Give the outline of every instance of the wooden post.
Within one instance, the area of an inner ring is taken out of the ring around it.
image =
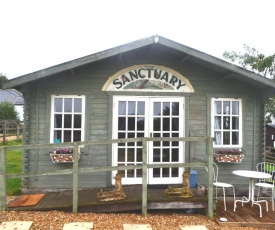
[[[76,214],[77,214],[78,210],[78,159],[79,155],[78,150],[78,145],[75,141],[74,143],[73,156],[73,213]]]
[[[18,123],[16,123],[17,129],[17,142],[19,140],[20,134],[20,124]]]
[[[208,163],[208,215],[212,220],[213,216],[213,180],[213,144],[213,139],[212,137],[208,137],[207,140],[207,145]]]
[[[3,148],[0,148],[0,211],[6,211],[7,207],[6,204],[6,156],[5,147],[1,147]]]
[[[6,142],[6,121],[4,121],[3,126],[3,144],[7,143]]]
[[[148,170],[147,165],[147,145],[148,143],[146,138],[143,138],[142,141],[143,148],[142,153],[142,158],[143,162],[142,167],[142,215],[143,217],[147,217],[147,174]]]

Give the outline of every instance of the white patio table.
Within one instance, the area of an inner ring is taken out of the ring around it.
[[[242,207],[244,202],[247,203],[251,201],[253,207],[254,204],[259,206],[260,210],[260,217],[262,217],[262,209],[260,203],[261,202],[266,202],[266,209],[268,212],[268,204],[266,200],[254,200],[254,179],[265,178],[269,178],[273,177],[271,175],[267,173],[250,170],[236,170],[232,172],[232,173],[236,175],[249,178],[249,194],[248,198],[244,196],[243,195],[242,200],[235,200],[234,205],[234,211],[235,211],[237,206],[236,205],[237,202],[242,202]]]

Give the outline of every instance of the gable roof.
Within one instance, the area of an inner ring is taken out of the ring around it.
[[[5,90],[0,90],[0,103],[3,102],[9,102],[13,104],[14,105],[24,105],[24,100],[22,95],[23,94],[14,89],[7,89]]]
[[[117,55],[123,55],[123,53],[147,46],[151,46],[150,50],[154,50],[154,46],[160,46],[164,48],[169,52],[179,57],[181,63],[187,60],[211,69],[220,73],[221,78],[227,79],[228,78],[234,78],[256,87],[257,88],[265,90],[265,92],[273,93],[275,86],[275,82],[260,75],[220,59],[186,46],[160,36],[155,35],[147,38],[142,39],[132,42],[100,52],[86,56],[41,70],[18,77],[10,80],[6,82],[3,88],[12,88],[55,74],[65,71],[72,70],[75,68]]]

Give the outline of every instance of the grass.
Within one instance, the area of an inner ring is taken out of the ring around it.
[[[6,156],[6,162],[7,162],[6,166],[6,170],[7,174],[21,173],[22,171],[22,150],[8,150]],[[9,178],[11,179],[7,179],[7,194],[8,196],[19,195],[21,194],[21,178]],[[12,141],[8,141],[4,144],[0,142],[0,147],[7,146],[13,146],[22,145],[22,140],[14,140]]]

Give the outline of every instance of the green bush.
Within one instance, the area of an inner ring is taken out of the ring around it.
[[[1,102],[0,105],[0,120],[19,120],[18,112],[15,110],[15,106],[12,103],[8,102]]]

